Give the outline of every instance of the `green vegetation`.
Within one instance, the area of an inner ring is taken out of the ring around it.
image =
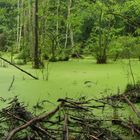
[[[0,0],[0,92],[0,109],[7,105],[6,99],[10,100],[17,95],[19,101],[24,101],[27,105],[29,110],[33,111],[32,106],[46,99],[49,104],[45,104],[44,109],[46,110],[50,110],[57,105],[56,99],[68,97],[72,99],[94,99],[96,106],[97,102],[95,99],[102,100],[103,105],[107,104],[110,105],[105,108],[105,113],[96,111],[97,115],[102,115],[103,119],[106,119],[107,115],[114,111],[115,117],[120,119],[117,113],[121,114],[123,119],[127,117],[127,123],[136,124],[139,126],[140,111],[138,111],[140,98],[139,94],[140,84],[140,75],[139,71],[140,67],[140,0]],[[116,103],[126,109],[125,110],[121,109],[117,110]],[[29,121],[29,119],[23,119],[24,122]],[[131,119],[135,119],[135,122],[131,123]],[[114,120],[115,123],[121,123],[117,120]],[[63,116],[66,120],[68,114]],[[140,136],[140,127],[138,127],[139,133]],[[31,118],[35,117],[33,113]],[[43,110],[39,109],[38,113]],[[0,127],[4,127],[2,123]],[[7,130],[10,128],[7,125]],[[2,117],[0,115],[0,122]],[[64,107],[63,109],[67,112]],[[130,126],[135,132],[136,131]]]
[[[68,61],[72,57],[81,57],[85,55],[93,55],[96,59],[96,63],[106,63],[109,58],[113,59],[115,61],[119,58],[140,58],[140,54],[139,52],[140,48],[139,27],[140,4],[139,0],[129,0],[125,1],[115,0],[104,0],[106,1],[98,0],[93,1],[89,0],[81,0],[77,1],[73,0],[60,0],[40,0],[42,1],[34,0],[29,0],[25,1],[21,0],[16,1],[16,0],[9,1],[1,0],[0,3],[1,10],[0,13],[1,24],[0,29],[0,50],[4,52],[11,52],[11,61],[13,61],[13,56],[16,52],[18,59],[23,59],[24,65],[29,61],[33,61],[32,65],[35,69],[43,66],[43,60],[47,59],[47,60],[55,62],[56,61]]]

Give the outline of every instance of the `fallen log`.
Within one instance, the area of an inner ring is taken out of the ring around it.
[[[0,56],[0,60],[1,59],[6,62],[13,66],[24,73],[33,78],[37,80],[39,79],[28,72],[22,69],[9,61],[4,58]]]

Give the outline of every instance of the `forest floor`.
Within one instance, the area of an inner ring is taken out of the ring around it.
[[[132,82],[132,77],[130,73],[129,65],[128,64],[128,60],[120,60],[116,62],[110,62],[107,64],[101,65],[97,65],[94,60],[90,58],[82,59],[71,60],[67,62],[58,62],[49,64],[49,70],[48,81],[43,79],[43,74],[45,79],[47,75],[47,69],[42,70],[38,70],[32,69],[31,64],[25,65],[20,66],[20,67],[38,77],[39,77],[39,80],[35,80],[18,70],[12,66],[8,65],[6,68],[0,67],[0,87],[1,91],[0,96],[5,97],[9,97],[17,95],[21,98],[20,99],[31,105],[35,104],[36,102],[41,100],[46,99],[54,103],[55,103],[58,98],[62,98],[66,97],[77,98],[83,96],[90,98],[98,98],[112,94],[116,94],[118,91],[123,92],[127,84]],[[137,60],[132,60],[132,69],[136,80],[140,80],[140,75],[139,71],[140,67],[140,62]],[[9,92],[8,90],[13,78],[14,74],[15,80]]]

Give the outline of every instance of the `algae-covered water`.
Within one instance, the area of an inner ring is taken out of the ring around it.
[[[111,62],[107,64],[102,65],[98,65],[91,59],[82,59],[78,60],[71,60],[68,62],[58,62],[49,64],[49,70],[47,74],[47,69],[41,70],[36,70],[31,68],[33,67],[29,64],[20,67],[38,77],[39,77],[39,80],[35,80],[17,69],[10,65],[6,68],[0,67],[0,96],[4,98],[13,96],[18,95],[20,99],[32,105],[33,104],[40,100],[45,99],[55,103],[58,98],[62,98],[67,97],[76,98],[81,96],[85,96],[89,98],[97,98],[105,96],[119,92],[123,92],[127,83],[132,83],[132,76],[131,76],[127,60],[123,60],[116,62]],[[139,71],[140,67],[140,62],[136,60],[133,60],[132,63],[133,72],[136,80],[140,79],[140,75]],[[13,74],[15,78],[12,88],[9,92],[8,90],[13,78]],[[47,77],[48,73],[48,81],[42,79]]]

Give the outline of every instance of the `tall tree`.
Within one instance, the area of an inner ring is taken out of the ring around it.
[[[73,31],[72,28],[70,21],[71,13],[72,4],[72,0],[68,0],[67,5],[67,14],[66,27],[65,40],[65,48],[67,48],[68,42],[68,38],[70,38],[71,43],[71,47],[75,46],[74,45]]]
[[[40,66],[39,53],[39,46],[38,42],[39,44],[38,39],[38,0],[35,0],[34,7],[34,54],[33,58],[34,56],[33,68],[37,68],[37,70]]]

